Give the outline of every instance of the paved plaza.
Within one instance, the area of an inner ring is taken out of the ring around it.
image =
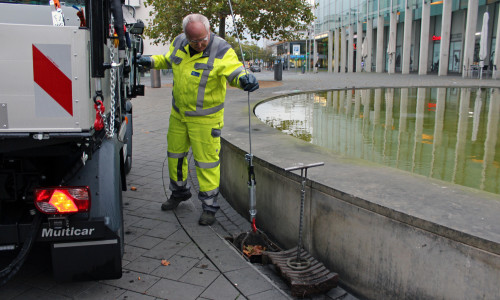
[[[50,268],[50,254],[45,248],[37,247],[17,276],[9,283],[0,289],[0,299],[203,299],[291,299],[289,288],[270,266],[253,265],[246,261],[236,249],[228,242],[226,238],[251,230],[246,216],[241,216],[221,197],[220,201],[221,209],[217,214],[217,222],[212,226],[205,227],[197,225],[201,211],[201,204],[197,197],[197,184],[193,161],[190,154],[190,175],[193,197],[180,205],[175,211],[163,212],[159,206],[167,199],[169,177],[165,158],[166,152],[166,136],[171,105],[171,93],[172,73],[162,74],[162,88],[150,88],[149,78],[142,79],[146,87],[146,96],[134,99],[133,167],[127,178],[128,191],[124,192],[125,252],[123,259],[123,277],[117,280],[59,283],[52,279]],[[366,73],[356,74],[329,74],[322,72],[315,74],[303,74],[297,70],[283,72],[283,81],[273,82],[273,72],[267,71],[255,74],[260,81],[262,88],[251,95],[253,103],[269,97],[294,91],[352,87],[405,86],[480,86],[499,87],[500,81],[488,79],[466,79],[456,76],[439,77],[435,75],[395,75]],[[325,294],[316,296],[311,299],[357,299],[339,286]],[[232,105],[246,105],[246,92],[230,88],[227,96]]]

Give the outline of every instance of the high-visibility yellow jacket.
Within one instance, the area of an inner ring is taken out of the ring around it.
[[[152,55],[154,69],[160,69],[173,68],[172,116],[177,118],[184,122],[192,122],[205,124],[223,122],[224,104],[226,93],[226,81],[232,86],[240,88],[239,83],[239,78],[247,73],[235,52],[227,42],[211,32],[209,44],[204,51],[191,57],[189,51],[189,43],[184,33],[177,36],[171,44],[168,53],[164,55]]]

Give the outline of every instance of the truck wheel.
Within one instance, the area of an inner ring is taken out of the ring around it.
[[[126,147],[126,157],[124,163],[124,168],[125,174],[129,173],[132,167],[132,162],[133,140],[133,122],[132,109],[132,105],[130,101],[126,101],[127,111],[127,117],[128,119],[126,135],[126,144],[123,146]]]
[[[128,174],[130,171],[132,167],[132,159],[131,155],[127,155],[124,166],[125,170],[125,174]]]
[[[127,174],[131,171],[132,165],[132,136],[131,134],[127,134],[127,140],[126,144],[123,145],[122,154],[122,155],[126,155],[124,161],[124,173]]]
[[[119,196],[121,220],[121,225],[116,234],[119,236],[120,242],[120,247],[121,251],[120,260],[123,258],[124,250],[124,231],[125,233],[124,226],[123,206],[123,195],[121,187],[119,190]],[[122,185],[122,181],[120,178],[120,186]]]

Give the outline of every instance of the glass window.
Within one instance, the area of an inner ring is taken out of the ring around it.
[[[495,52],[495,48],[496,47],[492,46],[490,50],[490,57],[489,64],[491,70],[493,67],[493,63]],[[491,45],[494,45],[496,44],[496,38],[492,38],[492,42]]]
[[[380,14],[384,15],[388,15],[390,11],[391,6],[390,5],[390,1],[388,0],[380,0]]]
[[[439,67],[440,48],[440,42],[434,42],[433,49],[433,55],[432,59],[431,72],[437,72]]]
[[[377,15],[378,17],[378,0],[372,0],[370,1],[369,10],[370,8],[369,14],[371,19],[374,19]]]
[[[399,0],[397,6],[397,7],[400,11],[404,11],[406,8],[406,1],[404,0]]]
[[[450,52],[448,67],[448,71],[453,72],[458,72],[460,71],[461,51],[461,41],[450,42],[450,47],[449,54]]]
[[[380,9],[382,10],[390,8],[390,2],[392,1],[388,0],[380,0]]]

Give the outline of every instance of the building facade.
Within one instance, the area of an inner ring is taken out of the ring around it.
[[[500,53],[500,42],[497,38],[500,34],[498,23],[500,11],[500,0],[339,0],[314,0],[317,5],[315,11],[316,21],[314,25],[315,44],[323,46],[318,48],[318,56],[326,58],[324,63],[329,72],[380,72],[409,74],[411,72],[422,74],[434,73],[444,76],[451,74],[460,74],[464,77],[491,76],[496,79],[500,78]]]
[[[146,27],[151,26],[154,15],[153,7],[151,6],[146,7],[144,4],[144,0],[125,0],[125,7],[135,18],[143,21]],[[146,36],[144,36],[144,45],[143,54],[148,55],[153,55],[166,54],[169,49],[170,43],[155,45],[152,40]],[[153,15],[149,15],[152,11]]]

